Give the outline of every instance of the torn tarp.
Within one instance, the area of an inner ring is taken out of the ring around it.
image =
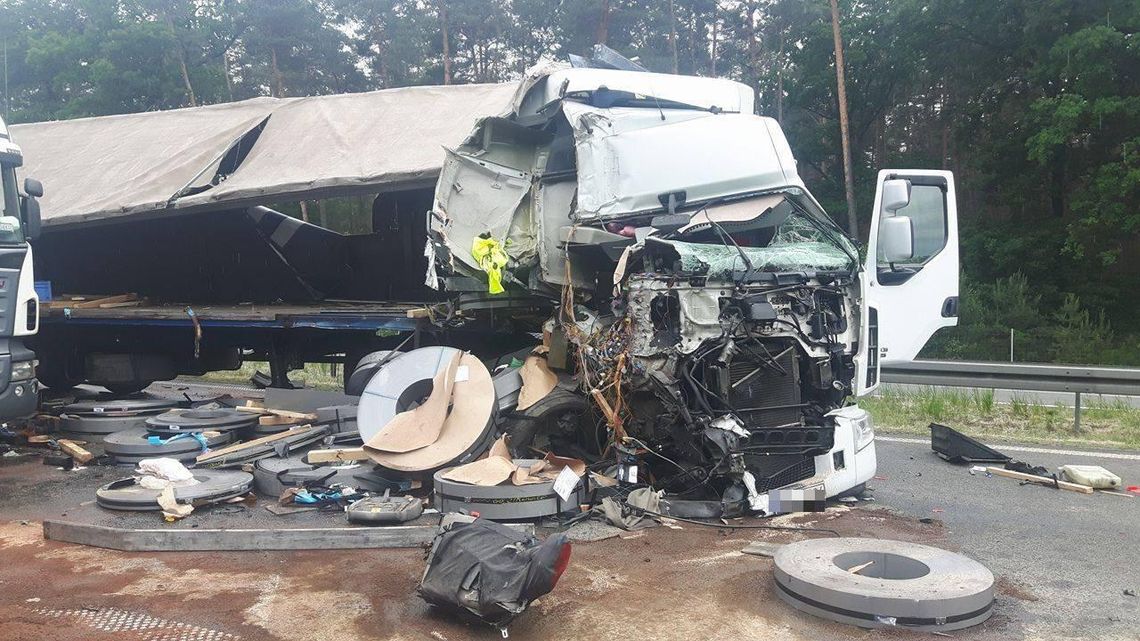
[[[45,227],[184,210],[213,209],[318,198],[431,184],[443,163],[442,147],[455,147],[465,140],[478,119],[509,113],[517,83],[395,88],[364,93],[279,99],[265,98],[194,108],[16,125],[11,128],[13,138],[24,151],[24,174],[43,181],[45,194],[41,202]]]

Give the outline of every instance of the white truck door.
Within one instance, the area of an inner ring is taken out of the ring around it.
[[[865,266],[868,315],[877,319],[879,363],[912,361],[937,329],[958,325],[959,259],[957,217],[953,174],[947,171],[915,170],[883,170],[879,172]]]

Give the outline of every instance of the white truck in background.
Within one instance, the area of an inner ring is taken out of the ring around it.
[[[624,445],[635,451],[665,495],[760,509],[765,493],[778,488],[821,490],[829,497],[857,490],[876,473],[872,420],[854,401],[878,387],[880,362],[912,360],[936,329],[957,323],[958,267],[957,224],[953,175],[946,171],[884,170],[879,174],[869,244],[864,258],[806,188],[778,122],[754,114],[753,90],[739,82],[615,69],[554,67],[536,72],[522,84],[510,116],[483,119],[463,146],[448,152],[431,211],[428,253],[435,258],[427,279],[451,294],[446,322],[500,331],[508,325],[543,328],[552,365],[567,371],[563,416],[506,420],[514,447],[600,452]],[[599,425],[594,403],[600,394],[621,416]]]
[[[3,212],[0,216],[0,422],[31,416],[36,410],[38,399],[38,384],[35,377],[36,360],[32,351],[23,341],[37,333],[39,322],[39,302],[35,287],[31,241],[40,233],[40,212],[37,198],[43,194],[42,184],[32,178],[25,179],[22,194],[18,187],[16,171],[23,163],[22,150],[11,140],[6,125],[0,120],[0,194]]]

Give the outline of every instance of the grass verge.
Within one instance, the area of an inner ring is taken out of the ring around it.
[[[343,383],[341,377],[341,366],[337,364],[334,375],[334,364],[318,363],[307,363],[302,370],[290,371],[289,378],[296,383],[304,382],[306,388],[325,390],[343,390]],[[237,370],[212,372],[200,377],[193,377],[193,379],[205,382],[244,385],[250,385],[250,379],[257,370],[269,374],[268,362],[247,361]]]
[[[915,391],[884,390],[880,395],[860,399],[859,404],[872,415],[877,430],[882,432],[927,435],[929,423],[940,423],[982,440],[996,440],[1035,443],[1057,443],[1140,448],[1140,410],[1119,401],[1085,400],[1082,404],[1081,433],[1075,432],[1073,426],[1073,408],[1062,405],[1035,405],[1030,397],[1014,397],[1010,403],[997,403],[991,390],[972,391],[949,389],[923,388]]]

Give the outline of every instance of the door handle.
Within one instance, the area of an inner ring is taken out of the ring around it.
[[[942,306],[941,315],[945,318],[952,318],[958,316],[958,310],[959,300],[957,296],[953,296],[945,299],[945,300]]]

